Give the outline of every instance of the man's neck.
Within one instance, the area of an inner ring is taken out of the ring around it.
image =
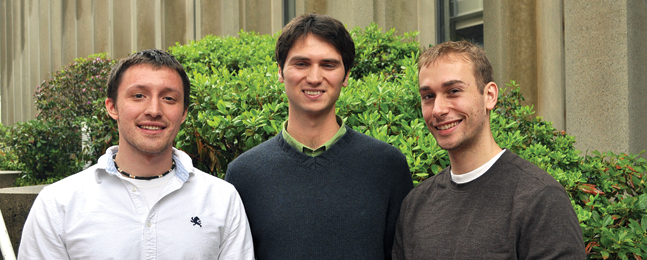
[[[340,126],[337,122],[335,114],[331,113],[320,117],[300,117],[289,114],[288,118],[287,129],[286,129],[290,136],[300,143],[314,149],[318,148],[332,138],[336,134],[340,127]]]
[[[120,146],[115,159],[121,170],[131,175],[142,177],[148,177],[158,175],[170,169],[172,165],[172,148],[170,147],[165,151],[159,154],[146,154],[138,151],[134,151]]]
[[[491,135],[484,140],[484,141],[462,149],[456,149],[448,151],[452,172],[455,174],[462,174],[470,172],[486,163],[502,151]]]

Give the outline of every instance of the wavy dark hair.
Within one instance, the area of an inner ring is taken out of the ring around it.
[[[277,41],[275,51],[275,58],[280,68],[283,69],[289,51],[295,42],[306,37],[310,33],[314,34],[322,40],[334,46],[337,51],[341,54],[345,72],[345,76],[349,73],[353,65],[355,57],[355,46],[351,36],[344,26],[340,21],[329,16],[311,13],[305,14],[295,18],[291,21],[283,28],[282,32]]]

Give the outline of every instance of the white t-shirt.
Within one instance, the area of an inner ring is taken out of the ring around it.
[[[505,149],[503,149],[503,150],[487,162],[481,166],[472,171],[468,172],[468,173],[456,175],[450,170],[452,181],[453,181],[458,184],[464,184],[472,181],[483,175],[500,157],[505,151]]]

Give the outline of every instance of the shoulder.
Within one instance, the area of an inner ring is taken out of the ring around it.
[[[414,203],[420,199],[429,198],[431,194],[440,187],[446,187],[449,183],[450,178],[449,166],[437,174],[425,180],[420,183],[414,188],[410,192],[405,199],[405,202]]]
[[[501,163],[496,168],[497,172],[499,189],[510,189],[509,191],[514,194],[514,198],[518,205],[532,205],[534,201],[541,200],[560,201],[566,205],[570,206],[570,202],[569,197],[564,187],[545,171],[532,163],[507,150],[500,158]]]
[[[90,186],[93,186],[97,184],[97,174],[101,174],[96,172],[98,169],[95,164],[87,169],[69,176],[54,183],[47,185],[43,189],[39,194],[39,196],[48,196],[50,195],[58,197],[66,197],[83,190]]]
[[[523,185],[525,183],[538,187],[557,187],[563,189],[563,187],[549,174],[547,172],[536,165],[522,158],[509,150],[507,150],[499,159],[505,172],[507,172],[519,179],[519,183]]]
[[[239,164],[246,164],[253,163],[258,160],[264,158],[268,155],[275,153],[279,149],[281,149],[282,145],[280,136],[280,132],[278,135],[271,138],[254,147],[249,150],[242,153],[229,164],[230,167]]]
[[[351,142],[351,148],[357,149],[363,153],[368,154],[373,154],[382,157],[397,159],[401,159],[406,161],[406,157],[402,153],[401,151],[392,145],[385,142],[359,132],[347,127],[348,142]]]
[[[223,193],[236,193],[236,190],[233,185],[229,183],[224,180],[217,177],[204,172],[194,167],[193,171],[193,175],[187,182],[188,184],[192,184],[196,186],[194,189],[198,190],[217,191]]]

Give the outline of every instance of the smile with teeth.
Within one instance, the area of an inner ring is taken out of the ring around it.
[[[140,128],[148,130],[161,130],[164,128],[162,127],[156,126],[142,125],[138,127],[140,127]]]
[[[318,95],[324,92],[325,91],[316,91],[308,90],[304,90],[303,92],[308,95],[313,96]]]
[[[447,124],[436,126],[436,129],[441,130],[446,130],[451,128],[455,126],[459,123],[461,122],[459,121],[454,122],[449,124]]]

